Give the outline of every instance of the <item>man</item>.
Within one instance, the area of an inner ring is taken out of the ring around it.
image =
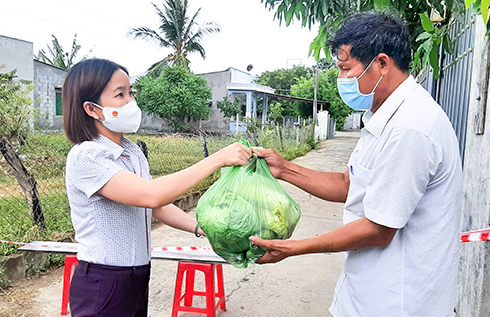
[[[256,152],[266,159],[274,176],[291,183],[316,196],[331,201],[344,202],[344,225],[336,230],[309,239],[299,240],[264,240],[254,237],[250,237],[251,243],[269,250],[257,263],[277,262],[287,257],[301,254],[346,251],[344,269],[338,281],[330,311],[335,316],[452,316],[455,304],[462,180],[461,164],[456,136],[447,117],[440,107],[409,73],[410,55],[409,34],[403,22],[386,14],[376,13],[360,13],[346,20],[330,44],[339,68],[338,88],[343,101],[356,110],[367,110],[363,117],[365,127],[348,163],[348,170],[344,173],[329,173],[310,170],[286,161],[270,149]]]

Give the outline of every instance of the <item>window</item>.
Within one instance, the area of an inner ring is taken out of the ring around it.
[[[55,93],[56,95],[56,114],[57,116],[61,116],[62,114],[62,98],[61,89],[56,89]]]

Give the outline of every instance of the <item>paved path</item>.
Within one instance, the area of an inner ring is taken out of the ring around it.
[[[218,313],[220,317],[305,316],[331,316],[328,312],[336,282],[343,265],[343,254],[315,254],[289,258],[279,263],[264,265],[254,265],[246,269],[238,269],[230,265],[223,265],[227,311]],[[342,204],[325,202],[302,191],[289,184],[282,182],[284,187],[302,208],[302,216],[293,235],[292,239],[300,239],[319,235],[341,226],[342,212]],[[348,158],[355,145],[360,134],[356,132],[337,132],[336,138],[322,142],[320,147],[303,157],[296,159],[295,163],[315,170],[345,172]],[[33,294],[29,304],[33,309],[23,315],[17,314],[13,316],[59,316],[61,303],[62,269],[49,276],[23,283],[18,289]],[[152,275],[150,285],[150,298],[149,309],[151,317],[170,316],[176,275],[177,261],[153,260],[152,265]],[[163,246],[209,245],[205,238],[196,238],[191,234],[175,230],[161,224],[152,230],[152,246]],[[181,313],[180,316],[200,316],[197,314]],[[202,276],[197,275],[197,283]]]

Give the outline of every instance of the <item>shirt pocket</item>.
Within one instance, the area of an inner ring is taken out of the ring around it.
[[[353,163],[349,165],[349,170],[350,176],[353,176],[354,178],[365,179],[369,179],[371,175],[371,170],[368,169],[360,165],[356,162]]]
[[[344,212],[344,224],[358,219],[364,217],[364,211],[363,202],[366,192],[367,187],[369,183],[371,175],[371,170],[364,167],[355,162],[348,165],[349,169],[350,184],[349,191],[346,202],[344,206],[344,210],[349,212]]]

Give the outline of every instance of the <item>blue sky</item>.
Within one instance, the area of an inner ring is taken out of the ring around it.
[[[51,43],[51,34],[55,35],[65,49],[69,49],[76,32],[77,42],[82,48],[79,54],[110,59],[127,67],[132,76],[145,71],[150,65],[166,56],[170,51],[141,40],[134,40],[126,35],[131,27],[145,26],[157,29],[158,19],[150,0],[117,0],[17,0],[0,2],[0,34],[33,42],[35,55],[41,49],[46,49],[46,45]],[[255,66],[250,73],[257,75],[265,71],[272,71],[276,69],[290,67],[295,64],[311,66],[314,62],[313,57],[308,57],[309,45],[318,32],[315,25],[311,31],[297,23],[288,27],[273,18],[273,12],[269,12],[259,0],[189,0],[192,14],[201,7],[198,23],[213,21],[221,26],[221,33],[211,35],[202,43],[206,51],[207,58],[203,61],[198,54],[190,55],[191,67],[195,73],[200,73],[224,70],[231,66],[244,71],[249,64]],[[161,1],[152,1],[161,8]]]

